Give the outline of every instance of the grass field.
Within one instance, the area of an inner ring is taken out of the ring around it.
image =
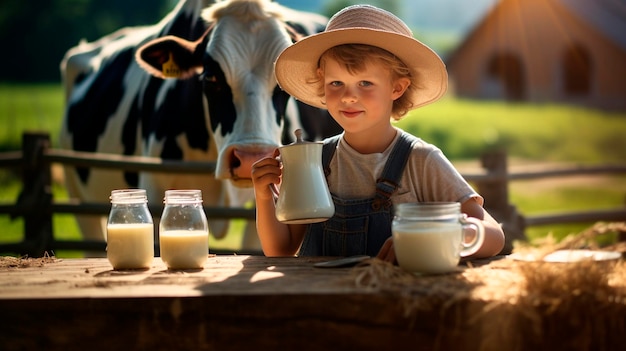
[[[626,163],[626,113],[611,113],[581,108],[554,105],[512,104],[497,102],[477,102],[445,98],[438,103],[419,109],[398,123],[400,127],[440,147],[461,171],[468,165],[475,166],[481,153],[494,148],[507,150],[512,169],[524,169],[524,165],[550,163],[567,164]],[[510,200],[522,214],[536,214],[624,206],[626,198],[626,176],[594,176],[530,181],[519,181],[510,183]],[[20,149],[22,132],[30,130],[49,131],[54,146],[58,145],[58,134],[61,123],[64,96],[59,84],[35,85],[13,85],[0,83],[0,152]],[[0,203],[14,203],[20,190],[20,185],[13,173],[0,170]],[[21,241],[23,224],[20,219],[12,221],[5,214],[0,219],[0,242]],[[54,232],[57,237],[65,239],[78,239],[79,234],[72,216],[58,214],[54,219]],[[526,234],[531,239],[551,233],[558,237],[582,230],[586,225],[531,227]],[[211,246],[237,249],[240,239],[235,234],[222,241],[212,240]],[[55,184],[53,191],[56,199],[67,199],[67,194],[61,184]]]

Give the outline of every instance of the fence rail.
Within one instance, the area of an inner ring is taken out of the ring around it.
[[[161,172],[183,174],[212,174],[215,170],[215,162],[195,162],[169,161],[148,157],[126,156],[70,151],[50,148],[50,137],[45,133],[24,133],[22,150],[0,153],[0,168],[21,168],[23,188],[15,204],[0,204],[0,214],[24,218],[24,240],[18,243],[0,243],[0,253],[10,252],[36,257],[52,250],[104,250],[106,243],[97,241],[72,241],[55,239],[52,229],[52,214],[92,214],[107,215],[110,209],[110,203],[91,203],[72,200],[65,202],[55,202],[51,193],[51,164],[60,164],[81,167],[118,169],[135,172]],[[464,178],[476,185],[478,192],[485,197],[487,210],[502,224],[507,235],[507,243],[503,253],[511,252],[513,240],[525,239],[524,230],[530,226],[565,223],[580,223],[600,221],[626,221],[626,206],[614,209],[524,216],[517,211],[514,205],[509,203],[508,188],[510,181],[582,175],[626,175],[626,164],[585,166],[512,173],[508,172],[506,154],[502,152],[485,153],[481,158],[483,170],[479,173],[463,173]],[[208,218],[232,219],[239,218],[254,219],[254,209],[238,208],[227,208],[204,206]],[[151,213],[159,213],[162,208],[151,205]]]

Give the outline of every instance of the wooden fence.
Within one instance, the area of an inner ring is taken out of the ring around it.
[[[156,158],[136,157],[78,152],[50,148],[50,139],[48,133],[24,133],[22,151],[0,153],[0,168],[17,168],[21,170],[23,188],[15,204],[0,204],[0,215],[9,215],[13,218],[24,217],[24,239],[17,243],[0,243],[0,253],[15,253],[32,257],[38,257],[55,250],[91,250],[104,251],[106,244],[102,241],[72,241],[55,239],[52,227],[53,214],[96,214],[107,215],[110,209],[110,203],[87,203],[74,200],[62,203],[54,201],[52,194],[52,173],[51,166],[55,163],[83,167],[123,169],[127,171],[140,171],[197,174],[209,174],[214,172],[215,163],[167,161]],[[502,224],[507,235],[507,243],[503,253],[510,253],[513,241],[525,238],[525,229],[530,226],[563,223],[583,223],[601,221],[626,221],[626,206],[614,209],[531,216],[523,216],[509,200],[508,187],[510,181],[581,175],[626,174],[626,164],[583,167],[533,172],[511,173],[507,172],[507,158],[504,152],[485,153],[481,158],[482,172],[462,174],[468,181],[476,185],[477,190],[486,200],[486,209]],[[254,209],[205,207],[208,219],[215,218],[230,219],[237,218],[254,219]],[[151,207],[151,213],[160,213],[161,208]]]

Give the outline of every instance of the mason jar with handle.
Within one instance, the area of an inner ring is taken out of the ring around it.
[[[202,269],[208,257],[209,244],[208,239],[209,234],[207,218],[202,203],[202,195],[201,190],[166,190],[164,200],[164,208],[159,227],[160,257],[169,269]]]
[[[461,258],[469,256],[477,252],[483,244],[484,238],[484,227],[479,219],[469,217],[461,212],[459,202],[432,202],[430,203],[411,203],[399,204],[396,208],[392,226],[393,244],[397,260],[400,267],[407,271],[415,273],[434,274],[451,272],[456,270]]]
[[[111,191],[111,208],[108,218],[106,243],[107,241],[107,257],[114,269],[136,269],[149,268],[154,257],[154,230],[153,219],[147,205],[147,197],[145,189],[120,189]]]

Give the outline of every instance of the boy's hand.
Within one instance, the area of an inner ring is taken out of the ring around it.
[[[384,243],[379,251],[379,252],[376,257],[382,260],[393,263],[393,264],[397,264],[395,253],[393,245],[393,241],[392,237],[389,237]]]
[[[252,166],[251,174],[256,200],[266,200],[273,199],[274,194],[271,188],[270,189],[271,184],[279,184],[281,180],[281,164],[279,160],[275,158],[264,158],[254,163]],[[277,155],[278,151],[277,149],[274,154]]]

